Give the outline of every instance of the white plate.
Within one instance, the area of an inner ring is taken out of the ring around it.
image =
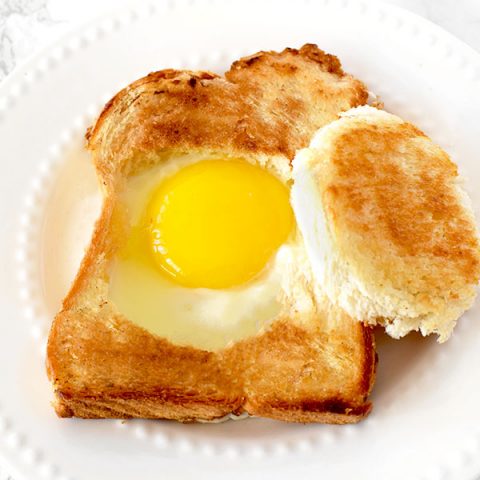
[[[81,135],[107,99],[121,87],[150,71],[170,67],[202,68],[222,72],[237,57],[263,49],[280,49],[313,41],[341,58],[346,70],[358,76],[384,100],[386,109],[413,121],[449,151],[469,180],[468,185],[477,213],[480,218],[480,164],[478,155],[480,98],[480,58],[473,50],[428,22],[399,9],[372,3],[321,0],[314,2],[167,2],[138,5],[95,22],[38,56],[10,76],[0,88],[0,139],[2,164],[0,174],[0,299],[1,311],[0,360],[0,454],[17,479],[153,479],[230,478],[271,479],[320,477],[326,479],[470,479],[480,472],[480,380],[477,368],[480,358],[479,304],[463,317],[452,339],[445,346],[413,335],[397,343],[380,336],[378,378],[373,396],[374,411],[367,420],[356,426],[293,425],[257,419],[214,425],[182,425],[171,422],[57,420],[50,406],[51,392],[44,372],[43,348],[50,321],[74,273],[99,205],[92,167],[81,150]]]

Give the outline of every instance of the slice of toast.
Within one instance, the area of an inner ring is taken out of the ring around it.
[[[87,134],[87,145],[92,154],[104,196],[103,208],[90,244],[73,285],[52,325],[47,350],[47,370],[55,392],[55,408],[58,416],[92,418],[167,418],[181,421],[210,420],[245,412],[253,415],[300,422],[350,423],[361,420],[371,409],[368,397],[373,384],[376,358],[373,332],[313,293],[305,275],[291,280],[293,285],[304,292],[309,306],[307,315],[293,307],[255,335],[216,351],[208,351],[185,345],[178,345],[152,334],[125,318],[109,298],[109,267],[127,227],[117,207],[119,195],[130,177],[158,165],[173,154],[192,151],[221,153],[231,157],[249,157],[265,167],[271,165],[290,176],[290,163],[296,150],[307,145],[316,129],[337,118],[339,112],[366,103],[367,91],[359,81],[344,73],[337,59],[312,45],[306,45],[299,50],[287,49],[280,53],[262,52],[235,62],[224,78],[211,73],[167,70],[153,73],[122,90],[105,107],[95,125]]]

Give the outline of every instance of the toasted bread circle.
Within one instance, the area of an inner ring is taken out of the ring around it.
[[[387,332],[397,338],[413,330],[420,330],[424,335],[435,333],[442,342],[449,337],[457,319],[472,304],[480,274],[480,254],[478,234],[469,201],[461,186],[456,166],[445,152],[416,127],[391,114],[368,107],[360,107],[343,114],[341,119],[322,129],[314,138],[309,149],[299,152],[294,162],[295,187],[292,191],[298,206],[307,202],[316,206],[317,210],[299,221],[310,255],[315,257],[316,271],[324,282],[325,290],[331,301],[345,309],[352,317],[386,325]],[[322,236],[315,235],[313,225]]]
[[[282,156],[287,169],[297,149],[307,145],[316,129],[336,119],[338,113],[366,103],[369,94],[361,82],[344,73],[337,58],[322,51],[313,45],[305,45],[299,50],[287,49],[280,53],[262,52],[235,62],[223,78],[212,73],[168,70],[153,73],[135,82],[117,94],[105,107],[94,127],[87,132],[88,147],[94,154],[94,161],[103,181],[110,182],[116,177],[136,173],[155,164],[155,156],[165,150],[189,151],[198,149],[227,152],[232,155]]]
[[[104,195],[103,209],[91,242],[74,283],[53,323],[48,343],[47,370],[55,392],[55,408],[59,416],[93,418],[167,418],[183,421],[212,420],[235,412],[299,422],[349,423],[358,421],[370,411],[368,396],[373,385],[376,361],[373,332],[333,306],[326,298],[318,300],[301,275],[296,283],[306,294],[308,308],[299,313],[293,305],[289,312],[257,334],[217,351],[207,351],[189,346],[176,345],[141,328],[124,317],[109,298],[109,267],[127,230],[126,219],[118,207],[120,195],[129,177],[158,165],[175,155],[187,152],[211,153],[248,158],[288,179],[291,175],[290,163],[296,149],[307,145],[313,132],[337,117],[338,113],[365,102],[368,94],[361,83],[343,72],[337,59],[308,44],[299,50],[288,49],[280,53],[264,52],[236,62],[224,78],[209,73],[166,70],[148,75],[124,89],[108,103],[87,138]]]

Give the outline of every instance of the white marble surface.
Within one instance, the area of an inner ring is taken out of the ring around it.
[[[37,51],[54,41],[70,30],[96,16],[131,0],[0,0],[0,81],[6,77],[15,67]],[[449,31],[480,52],[480,0],[384,0],[385,2],[400,6],[423,16]],[[13,480],[0,465],[0,480]]]

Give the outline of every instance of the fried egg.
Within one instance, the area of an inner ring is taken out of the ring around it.
[[[207,350],[216,350],[256,333],[281,315],[287,301],[285,291],[292,292],[292,269],[298,259],[299,237],[289,199],[289,178],[284,173],[270,169],[243,158],[227,158],[210,154],[187,154],[170,158],[156,167],[129,179],[120,200],[129,224],[129,230],[125,241],[112,263],[110,275],[110,297],[121,313],[134,322],[151,332],[178,344],[190,345]],[[296,292],[296,300],[303,298]]]

